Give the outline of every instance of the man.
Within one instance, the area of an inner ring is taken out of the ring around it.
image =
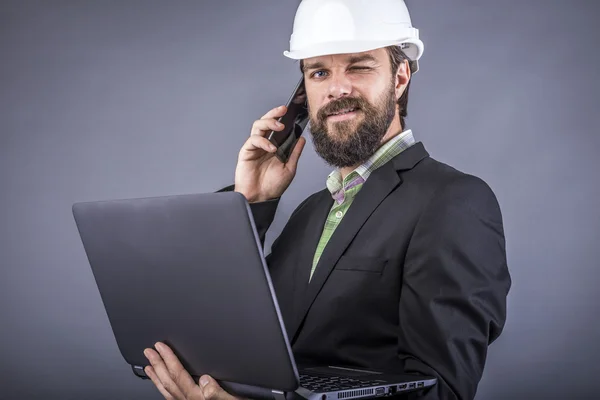
[[[304,0],[296,13],[289,57],[301,60],[310,114],[310,129],[317,154],[335,168],[322,191],[313,194],[300,204],[275,242],[267,262],[296,360],[300,363],[333,364],[437,376],[439,384],[419,394],[428,399],[473,399],[484,368],[488,345],[500,335],[506,318],[506,299],[511,283],[506,261],[502,217],[494,194],[483,181],[432,159],[405,124],[409,82],[424,49],[402,0],[372,0],[368,3],[357,0]],[[262,240],[273,219],[279,199],[293,179],[305,141],[301,137],[285,166],[274,155],[275,149],[265,137],[270,130],[282,130],[277,121],[286,111],[282,106],[271,110],[253,124],[251,135],[240,151],[235,177],[235,190],[245,195],[250,204]],[[151,364],[145,371],[166,399],[232,399],[212,378],[204,375],[196,385],[167,346],[159,342],[155,348],[144,351]]]

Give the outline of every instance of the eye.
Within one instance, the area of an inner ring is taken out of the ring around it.
[[[370,67],[362,66],[357,66],[349,68],[354,71],[368,71],[372,69]]]
[[[320,70],[313,72],[311,75],[311,77],[316,78],[321,78],[325,76],[326,72],[322,70]]]

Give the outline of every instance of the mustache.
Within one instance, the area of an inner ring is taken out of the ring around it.
[[[318,111],[317,116],[319,120],[323,121],[330,115],[345,109],[352,108],[362,109],[363,110],[368,109],[368,103],[364,99],[356,97],[343,97],[343,98],[333,101],[324,106]]]

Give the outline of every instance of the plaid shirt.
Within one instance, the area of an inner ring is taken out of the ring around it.
[[[335,230],[350,207],[355,197],[371,173],[414,144],[415,140],[411,130],[407,130],[394,137],[382,146],[363,164],[358,167],[345,177],[342,183],[341,173],[337,170],[334,171],[328,176],[326,184],[334,199],[334,203],[327,217],[322,234],[315,253],[309,280],[311,279],[321,256],[326,245],[332,236]]]

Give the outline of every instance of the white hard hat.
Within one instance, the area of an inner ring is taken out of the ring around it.
[[[283,55],[296,60],[325,55],[363,52],[393,45],[400,45],[405,55],[411,60],[411,68],[415,73],[418,68],[418,61],[423,53],[424,45],[420,39],[418,29],[412,27],[410,15],[403,0],[302,0],[296,12],[290,43],[290,51],[285,51]]]

